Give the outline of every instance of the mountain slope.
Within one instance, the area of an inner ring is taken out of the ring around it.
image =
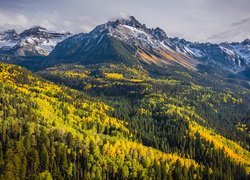
[[[78,35],[68,39],[62,43],[59,43],[54,51],[49,55],[48,60],[46,60],[49,64],[68,63],[96,64],[97,63],[118,61],[130,64],[135,64],[136,59],[131,56],[131,52],[134,51],[131,47],[126,47],[126,45],[114,39],[104,35],[104,36],[100,37],[101,39],[96,38],[80,37],[83,35]],[[90,46],[93,45],[95,46]]]

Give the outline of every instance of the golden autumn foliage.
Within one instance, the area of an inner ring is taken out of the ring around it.
[[[112,108],[100,100],[94,100],[86,95],[75,90],[62,86],[56,85],[14,65],[0,64],[0,81],[1,107],[7,111],[0,111],[0,118],[1,136],[4,140],[1,145],[1,154],[4,151],[5,163],[1,164],[6,170],[0,176],[2,178],[13,178],[12,169],[20,169],[20,162],[24,163],[23,168],[17,177],[21,178],[44,177],[59,177],[76,178],[77,174],[83,178],[83,172],[86,179],[100,179],[104,173],[106,176],[130,178],[149,178],[153,179],[171,175],[176,170],[175,175],[181,169],[187,173],[190,169],[190,176],[194,176],[198,179],[202,176],[197,172],[202,171],[203,166],[192,159],[185,158],[176,153],[165,153],[154,148],[145,146],[140,143],[133,140],[133,136],[128,128],[128,123],[110,115]],[[142,109],[141,114],[148,114],[148,111]],[[4,146],[8,143],[6,147],[7,151],[3,150],[2,145]],[[9,131],[13,135],[9,137]],[[8,108],[4,107],[7,103]],[[12,155],[15,159],[11,159]]]
[[[123,79],[124,78],[122,74],[116,73],[106,73],[104,74],[106,78],[113,79]]]

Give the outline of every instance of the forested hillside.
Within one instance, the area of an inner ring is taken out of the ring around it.
[[[84,92],[109,104],[113,109],[109,114],[128,123],[127,126],[129,130],[133,135],[132,139],[147,146],[153,147],[167,153],[177,153],[182,157],[194,159],[195,161],[204,166],[205,179],[209,176],[221,179],[231,177],[244,179],[244,175],[238,178],[234,170],[243,168],[248,174],[250,165],[248,159],[250,158],[249,147],[249,90],[244,88],[243,84],[231,82],[227,79],[217,78],[205,74],[194,74],[190,71],[169,71],[170,75],[152,75],[143,68],[133,67],[128,67],[124,65],[110,64],[102,64],[98,65],[83,66],[75,65],[66,65],[49,68],[37,74],[57,83],[66,85]],[[220,87],[215,82],[220,82]],[[214,84],[210,83],[214,79]]]
[[[0,161],[1,179],[27,178],[31,179],[35,178],[74,179],[82,178],[91,179],[139,178],[160,179],[210,179],[247,178],[249,171],[249,138],[246,126],[243,121],[238,122],[236,134],[229,133],[228,128],[234,128],[229,124],[223,127],[225,138],[218,133],[217,126],[211,130],[212,121],[205,111],[203,115],[198,107],[203,104],[209,111],[209,107],[217,111],[228,113],[227,108],[219,108],[217,103],[230,104],[235,107],[242,106],[243,96],[238,97],[233,94],[218,93],[196,85],[182,83],[176,80],[156,80],[149,77],[146,72],[130,68],[125,71],[123,66],[110,65],[113,69],[103,67],[94,72],[89,68],[80,66],[73,71],[66,68],[55,70],[49,76],[59,83],[61,77],[69,85],[80,88],[82,92],[60,85],[56,85],[33,74],[29,71],[17,66],[2,63],[0,67],[0,108],[1,128]],[[182,96],[195,97],[205,90],[207,95],[191,104],[187,105],[188,100]],[[49,70],[39,74],[48,76]],[[82,86],[82,82],[89,82]],[[245,117],[243,111],[241,117]],[[81,83],[76,86],[77,82]]]
[[[115,179],[119,178],[126,179],[130,178],[149,179],[248,179],[250,164],[248,119],[249,115],[249,91],[235,93],[228,90],[220,92],[194,84],[169,78],[161,79],[154,79],[143,70],[116,65],[108,65],[96,67],[72,66],[62,66],[46,70],[38,74],[60,84],[62,83],[79,90],[74,90],[62,85],[56,85],[18,66],[0,63],[0,139],[0,163],[1,179],[41,179],[45,178],[50,179]]]
[[[160,179],[164,177],[175,178],[199,178],[211,176],[218,176],[217,172],[213,172],[211,168],[207,169],[199,162],[176,152],[165,152],[149,147],[150,144],[142,144],[134,133],[129,130],[129,121],[120,120],[112,115],[115,111],[112,107],[97,99],[93,99],[82,93],[63,86],[59,86],[44,80],[26,70],[14,65],[0,64],[0,110],[1,126],[0,135],[1,139],[0,148],[0,163],[1,179],[53,179],[80,179],[84,178],[89,179],[145,178]],[[246,176],[244,168],[228,161],[233,176]],[[222,158],[226,156],[221,151],[218,151]]]

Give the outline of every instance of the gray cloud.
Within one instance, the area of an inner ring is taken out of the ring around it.
[[[239,26],[243,24],[250,23],[250,17],[243,19],[238,22],[233,23],[232,26]]]
[[[218,32],[220,33],[216,33],[207,38],[208,41],[224,41],[230,39],[230,41],[235,41],[243,40],[242,37],[246,39],[246,38],[250,38],[250,17],[249,17],[230,24],[228,28],[229,29],[227,29],[223,31]]]
[[[43,0],[39,1],[29,0],[0,0],[0,31],[10,28],[15,28],[20,31],[35,25],[40,25],[52,30],[61,31],[69,31],[74,33],[83,32],[88,32],[97,25],[105,22],[109,20],[130,15],[134,15],[139,21],[146,24],[150,27],[154,27],[158,26],[165,30],[169,36],[179,36],[194,41],[210,41],[214,42],[227,41],[240,41],[248,37],[250,28],[245,24],[250,24],[249,21],[250,14],[249,10],[250,4],[250,0],[187,0],[135,0],[83,0]],[[238,31],[239,33],[234,33]]]

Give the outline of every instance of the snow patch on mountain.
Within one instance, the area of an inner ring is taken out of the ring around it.
[[[232,45],[231,46],[234,52],[238,54],[241,58],[245,59],[247,64],[250,64],[250,46],[249,44],[245,45],[241,43],[240,44]]]

